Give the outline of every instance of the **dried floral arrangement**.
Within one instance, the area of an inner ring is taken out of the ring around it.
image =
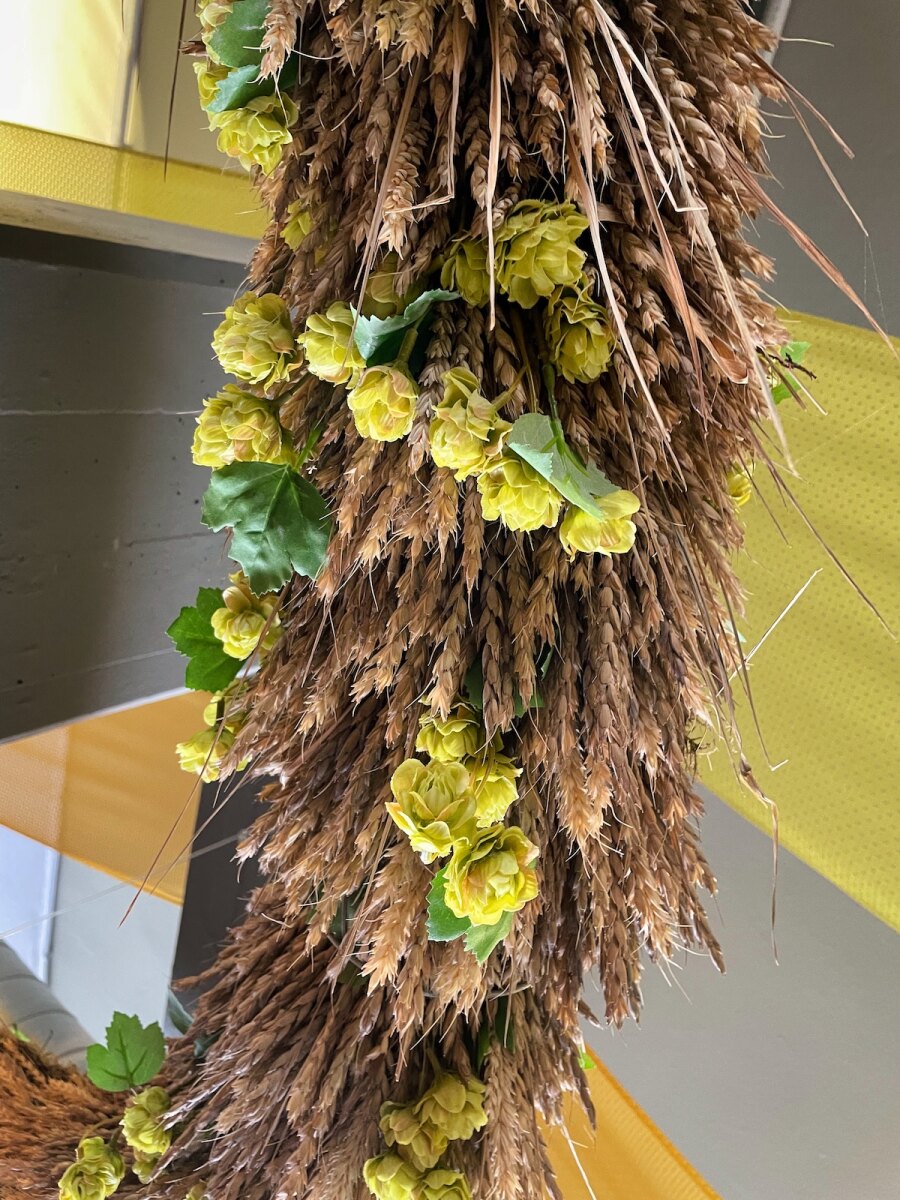
[[[700,745],[724,734],[750,786],[733,719],[730,681],[743,675],[734,557],[756,467],[794,502],[779,468],[779,400],[804,396],[803,345],[792,344],[759,287],[773,266],[744,235],[745,217],[771,211],[842,287],[838,273],[766,196],[759,95],[796,104],[793,92],[764,59],[771,37],[735,0],[210,0],[201,5],[202,39],[192,44],[202,104],[223,150],[249,169],[272,219],[251,266],[249,288],[226,312],[212,344],[232,383],[206,402],[194,436],[194,461],[213,470],[202,519],[230,532],[229,553],[239,567],[225,590],[205,588],[169,630],[189,661],[187,685],[212,692],[204,731],[178,747],[182,765],[210,781],[239,769],[267,777],[260,814],[239,853],[257,857],[267,878],[211,970],[189,1030],[162,1062],[162,1038],[117,1014],[87,1080],[7,1037],[2,1060],[13,1102],[0,1122],[1,1176],[21,1194],[95,1200],[117,1193],[180,1200],[363,1200],[522,1200],[558,1194],[540,1124],[559,1122],[569,1093],[591,1109],[583,1068],[584,975],[597,972],[612,1025],[639,1013],[643,967],[693,947],[722,962],[702,904],[716,883],[700,848],[694,766]]]

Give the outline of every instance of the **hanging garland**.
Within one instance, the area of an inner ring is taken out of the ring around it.
[[[743,235],[743,219],[765,205],[758,94],[783,100],[785,87],[763,58],[771,36],[733,0],[333,0],[207,0],[193,52],[201,101],[221,150],[248,168],[272,217],[243,292],[226,311],[212,345],[231,382],[206,401],[193,438],[193,461],[212,471],[201,514],[238,566],[225,590],[204,587],[168,630],[187,662],[186,685],[212,693],[202,731],[177,747],[182,765],[208,782],[242,768],[270,780],[239,857],[256,856],[266,878],[210,971],[189,1031],[145,1079],[125,1074],[126,1107],[53,1132],[43,1163],[24,1157],[16,1177],[42,1196],[50,1169],[62,1200],[104,1200],[115,1192],[178,1200],[362,1200],[528,1200],[558,1193],[537,1117],[558,1124],[570,1092],[590,1111],[581,1028],[584,974],[597,972],[612,1025],[640,1011],[642,968],[696,947],[722,962],[700,896],[716,887],[699,845],[695,757],[723,728],[733,737],[730,679],[741,674],[738,511],[765,470],[790,500],[771,449],[780,434],[777,404],[806,392],[804,358],[754,284],[772,265]],[[104,1053],[129,1053],[115,1021]],[[96,1051],[90,1079],[105,1083]]]

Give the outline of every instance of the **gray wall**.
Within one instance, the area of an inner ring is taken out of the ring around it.
[[[773,197],[831,258],[862,297],[875,318],[891,333],[900,336],[900,76],[900,5],[897,0],[868,0],[849,6],[845,0],[792,0],[775,66],[819,109],[853,150],[856,157],[849,161],[822,126],[807,113],[807,119],[821,148],[870,235],[869,244],[832,186],[801,131],[769,102],[762,106],[771,115],[769,150],[778,185],[772,188]],[[864,318],[795,246],[789,238],[764,217],[760,224],[761,241],[778,262],[778,278],[772,289],[778,300],[788,307],[850,323],[864,324]],[[794,39],[809,39],[833,45],[819,45]]]
[[[721,977],[708,960],[692,958],[674,963],[665,973],[648,966],[644,979],[645,1006],[641,1026],[629,1025],[619,1032],[587,1030],[588,1040],[626,1089],[725,1200],[896,1200],[898,1171],[897,1131],[900,1126],[900,1047],[895,1033],[900,971],[896,934],[792,855],[782,851],[779,864],[776,929],[779,963],[773,957],[770,920],[772,856],[770,840],[712,796],[703,825],[704,846],[719,881],[721,895],[710,907],[713,926],[725,951],[727,973]]]
[[[5,228],[0,231],[0,411],[0,431],[0,640],[0,737],[14,735],[181,686],[184,667],[163,633],[182,603],[191,603],[199,584],[224,579],[221,541],[199,525],[199,502],[208,474],[190,464],[193,417],[161,414],[195,409],[224,379],[208,348],[213,328],[240,281],[241,269],[192,259]]]

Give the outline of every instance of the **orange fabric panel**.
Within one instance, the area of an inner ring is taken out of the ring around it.
[[[598,1123],[593,1131],[576,1101],[570,1102],[567,1132],[553,1128],[547,1131],[548,1149],[565,1200],[720,1200],[717,1195],[598,1060],[593,1056],[596,1067],[587,1074]]]
[[[0,746],[0,822],[67,855],[135,884],[142,882],[158,851],[162,850],[161,860],[151,876],[151,891],[177,904],[182,901],[187,873],[187,857],[178,858],[192,837],[199,798],[198,781],[179,770],[173,747],[200,727],[204,697],[194,694],[175,697],[89,719]]]

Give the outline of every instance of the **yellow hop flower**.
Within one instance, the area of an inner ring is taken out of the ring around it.
[[[291,250],[296,251],[302,242],[310,233],[312,226],[311,216],[308,211],[302,210],[300,201],[294,201],[287,208],[287,219],[281,231],[281,236]]]
[[[205,111],[215,99],[218,91],[218,84],[229,74],[229,69],[206,60],[202,60],[193,64],[197,82],[201,106]]]
[[[223,690],[213,694],[203,710],[203,720],[209,728],[215,727],[219,721],[221,711],[224,727],[236,734],[244,724],[248,712],[241,699],[246,691],[246,683],[241,680],[236,680]]]
[[[289,309],[281,297],[274,293],[257,294],[248,291],[226,308],[223,320],[214,332],[212,346],[224,371],[251,383],[265,387],[288,380],[290,371],[297,367],[295,342]]]
[[[362,315],[384,318],[399,314],[424,290],[422,285],[416,284],[402,295],[397,295],[396,282],[400,256],[392,250],[384,257],[378,270],[372,273],[367,281],[366,290],[361,309]]]
[[[553,363],[569,382],[590,382],[597,379],[607,370],[614,345],[614,339],[605,309],[590,299],[588,284],[584,283],[576,289],[561,288],[556,290],[550,299],[545,316],[545,332]]]
[[[608,555],[626,553],[633,548],[636,532],[635,523],[629,519],[640,507],[640,501],[634,493],[621,489],[594,500],[604,514],[602,520],[574,506],[569,507],[563,519],[559,532],[560,540],[567,554],[571,559],[578,552]]]
[[[532,308],[540,297],[549,297],[557,287],[576,284],[581,276],[586,255],[577,245],[577,238],[588,228],[588,222],[571,203],[556,204],[527,199],[514,206],[498,231],[495,241],[495,262],[497,282],[512,300],[524,308]]]
[[[58,1183],[60,1200],[105,1200],[115,1192],[124,1176],[125,1170],[123,1159],[117,1152],[111,1149],[101,1137],[83,1138],[77,1149],[75,1162],[66,1169]]]
[[[752,468],[748,469],[735,465],[730,468],[726,476],[726,481],[728,493],[737,507],[741,507],[753,497]]]
[[[204,1184],[200,1183],[193,1185],[186,1195],[184,1200],[208,1200],[208,1194]]]
[[[459,705],[453,710],[448,718],[444,719],[427,714],[420,718],[420,728],[415,745],[416,749],[441,762],[454,762],[474,755],[485,744],[481,721],[473,710],[465,705]]]
[[[477,476],[477,487],[482,499],[482,514],[486,521],[500,519],[511,530],[532,530],[542,527],[554,527],[558,519],[563,499],[558,491],[529,465],[514,455],[502,453],[489,468]]]
[[[160,1155],[145,1155],[138,1151],[134,1151],[131,1169],[142,1184],[146,1184],[150,1182],[155,1168],[159,1160]]]
[[[197,6],[197,16],[200,22],[204,34],[211,32],[220,24],[231,11],[233,0],[200,0]]]
[[[459,367],[448,370],[443,377],[444,392],[442,402],[435,407],[429,431],[431,453],[436,465],[454,470],[456,479],[462,480],[486,469],[492,457],[499,452],[503,436],[512,426],[498,415],[497,407],[480,394],[476,377],[468,369]]]
[[[282,429],[272,408],[265,400],[244,392],[234,385],[228,383],[217,395],[206,400],[202,414],[197,420],[192,449],[194,464],[216,469],[236,461],[250,461],[276,463],[290,463],[294,461],[294,454],[284,437]]]
[[[445,902],[452,912],[460,918],[468,917],[473,925],[495,925],[505,913],[518,911],[538,893],[537,877],[533,865],[539,851],[519,827],[495,825],[478,834],[473,840],[459,843],[446,869]]]
[[[223,649],[228,656],[244,660],[257,649],[261,656],[269,652],[278,641],[281,633],[280,621],[276,612],[277,597],[273,592],[258,596],[253,593],[245,576],[239,571],[230,576],[233,585],[223,590],[223,607],[212,612],[211,621],[213,633],[223,644]]]
[[[127,1143],[133,1150],[147,1157],[160,1156],[167,1151],[171,1143],[172,1133],[165,1129],[161,1120],[170,1107],[169,1095],[162,1087],[154,1086],[139,1092],[129,1104],[120,1123]]]
[[[468,760],[465,765],[469,771],[471,784],[476,802],[476,824],[482,828],[501,821],[510,807],[518,798],[516,779],[522,772],[508,756],[490,750],[484,756]]]
[[[421,1174],[397,1154],[388,1153],[367,1160],[363,1168],[363,1174],[366,1185],[376,1200],[416,1200],[422,1179]]]
[[[215,30],[224,20],[232,10],[232,0],[201,0],[197,7],[197,15],[201,25],[201,38],[213,63],[219,63],[218,54],[210,48],[210,39]]]
[[[176,751],[181,769],[187,772],[199,775],[203,782],[213,782],[219,778],[222,763],[230,750],[234,742],[234,734],[226,728],[212,729],[207,728],[187,740],[176,745]]]
[[[415,1106],[418,1118],[443,1133],[448,1140],[467,1140],[488,1122],[483,1106],[485,1084],[473,1077],[465,1081],[452,1073],[439,1071],[432,1085]]]
[[[417,1105],[387,1103],[382,1106],[380,1113],[380,1128],[389,1147],[397,1146],[399,1154],[419,1170],[427,1170],[436,1164],[448,1145],[448,1139],[445,1133],[417,1115]]]
[[[353,390],[348,394],[347,401],[353,415],[356,428],[362,437],[387,442],[395,441],[409,434],[412,428],[419,389],[415,381],[403,366],[395,364],[367,367]]]
[[[335,385],[355,384],[366,365],[353,339],[354,316],[348,303],[336,302],[330,306],[324,314],[313,314],[306,319],[306,333],[300,334],[297,340],[303,349],[308,370],[318,378]]]
[[[220,151],[233,158],[237,158],[246,170],[257,164],[266,176],[271,174],[280,162],[284,148],[292,142],[290,128],[298,119],[298,109],[293,100],[282,94],[276,93],[268,96],[258,96],[248,101],[246,106],[210,115],[210,128],[218,130],[217,146]]]
[[[417,1200],[472,1200],[471,1193],[466,1176],[461,1172],[444,1168],[437,1168],[428,1172],[423,1177],[421,1187],[417,1195]]]
[[[441,283],[444,288],[457,291],[468,304],[474,307],[484,306],[489,300],[489,277],[487,251],[487,244],[485,240],[464,236],[454,239],[441,269]]]
[[[426,765],[414,759],[406,759],[395,771],[389,783],[395,800],[386,805],[389,814],[401,830],[409,837],[412,848],[418,852],[425,863],[450,854],[455,844],[469,837],[474,831],[475,800],[470,787],[468,771],[460,764],[434,761]]]

